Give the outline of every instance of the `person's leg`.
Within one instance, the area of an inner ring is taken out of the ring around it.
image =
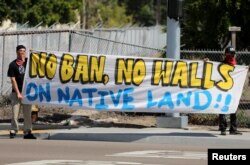
[[[18,121],[20,110],[20,102],[17,97],[16,94],[17,93],[11,93],[10,99],[11,97],[12,112],[11,125],[10,134],[10,138],[14,138],[19,129],[19,125]]]
[[[237,130],[237,120],[236,113],[232,114],[230,114],[230,131],[229,129],[230,133],[230,134],[237,135],[238,134],[239,135],[243,134]]]
[[[23,129],[24,133],[28,133],[28,132],[32,131],[32,126],[31,113],[31,109],[32,105],[26,104],[22,104],[23,112],[24,121],[24,125]]]
[[[22,105],[23,109],[24,123],[24,139],[36,139],[36,138],[32,133],[32,124],[31,115],[32,105],[24,104]]]
[[[219,117],[219,128],[221,132],[221,135],[226,135],[226,130],[227,126],[226,115],[224,114],[220,114]]]

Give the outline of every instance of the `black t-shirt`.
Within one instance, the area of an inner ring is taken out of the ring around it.
[[[25,70],[27,62],[27,58],[25,58],[25,62],[21,65],[18,65],[16,61],[17,61],[17,59],[13,61],[9,64],[8,73],[8,77],[15,77],[18,87],[19,91],[22,92],[23,81],[24,81]],[[15,92],[14,88],[12,86],[12,92]]]

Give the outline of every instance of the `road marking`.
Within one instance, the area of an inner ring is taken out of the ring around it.
[[[43,160],[39,161],[33,161],[17,163],[9,164],[5,164],[8,165],[157,165],[157,164],[148,164],[133,162],[125,162],[107,161],[91,161],[73,160]],[[158,165],[161,165],[159,163]]]
[[[147,150],[145,151],[136,151],[128,152],[118,153],[110,155],[105,155],[108,156],[126,157],[133,157],[156,158],[165,158],[182,159],[202,159],[206,160],[207,158],[207,154],[206,152],[202,152],[184,151],[177,151],[159,150]]]

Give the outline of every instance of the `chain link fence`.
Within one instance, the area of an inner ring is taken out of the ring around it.
[[[165,26],[161,26],[157,25],[159,26],[147,27],[129,27],[102,29],[104,28],[98,29],[94,29],[94,36],[98,37],[99,38],[104,38],[121,43],[129,43],[133,45],[141,45],[141,46],[153,48],[160,49],[164,48],[166,45],[166,32],[164,32]]]

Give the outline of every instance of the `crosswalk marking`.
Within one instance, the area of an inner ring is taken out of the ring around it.
[[[147,158],[145,157],[154,158],[165,158],[182,159],[202,159],[206,160],[207,158],[207,154],[206,152],[202,152],[184,151],[178,151],[160,150],[147,150],[145,151],[136,151],[128,152],[118,153],[110,155],[106,155],[109,156],[126,157],[142,157]]]
[[[207,158],[207,153],[205,152],[184,151],[161,150],[145,150],[143,151],[137,151],[127,152],[117,153],[109,155],[105,155],[107,156],[120,157],[132,157],[151,158],[158,158],[179,159],[199,159],[206,160]],[[7,165],[158,165],[156,164],[148,164],[136,162],[132,162],[112,161],[96,161],[88,160],[90,161],[76,160],[43,160],[39,161],[35,161],[23,162],[18,163],[6,164]]]
[[[91,161],[73,160],[43,160],[39,161],[33,161],[17,163],[9,164],[5,164],[8,165],[157,165],[157,164],[148,164],[133,162],[129,162],[111,161]],[[159,163],[158,165],[161,165]]]

